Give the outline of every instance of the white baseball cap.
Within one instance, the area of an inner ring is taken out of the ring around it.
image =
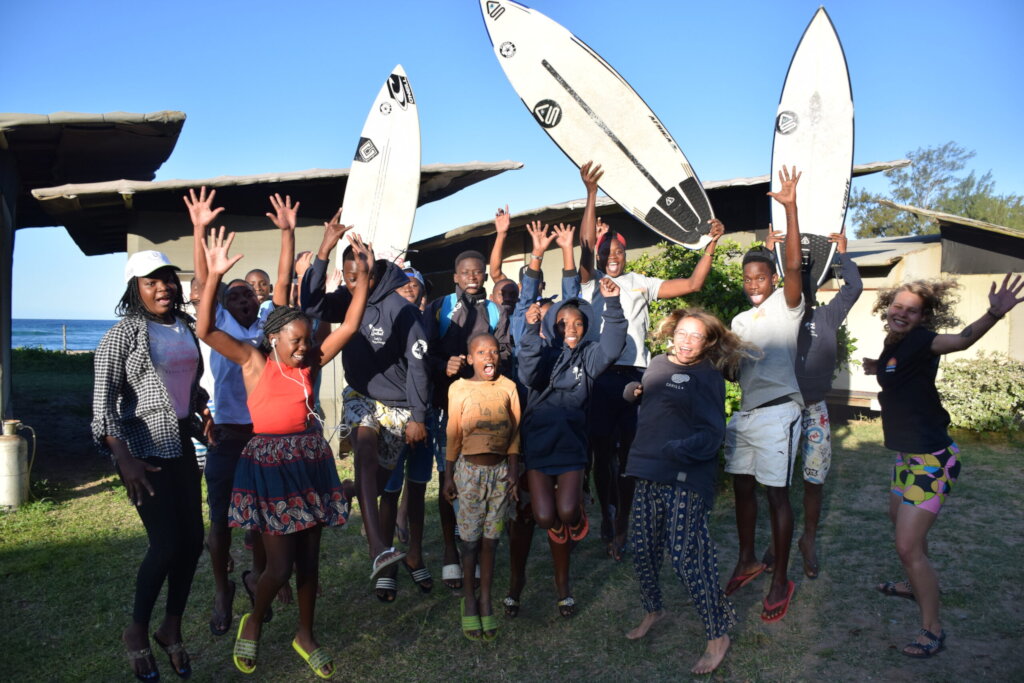
[[[182,269],[170,263],[168,257],[161,252],[150,250],[136,252],[128,260],[125,266],[125,282],[130,282],[133,277],[140,277],[147,276],[161,268],[170,267],[177,271]]]

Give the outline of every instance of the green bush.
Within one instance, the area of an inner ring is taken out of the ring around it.
[[[963,358],[943,363],[942,376],[937,385],[943,404],[950,415],[952,426],[973,431],[1012,431],[1021,429],[1024,424],[1024,363],[1011,359],[1007,354],[982,352],[975,358]]]
[[[94,352],[85,352],[69,353],[64,351],[44,349],[40,347],[19,347],[12,349],[12,367],[17,372],[57,372],[61,373],[92,372],[94,359]]]

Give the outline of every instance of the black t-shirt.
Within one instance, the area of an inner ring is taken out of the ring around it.
[[[933,453],[944,449],[952,443],[947,431],[950,419],[943,407],[935,383],[940,357],[931,351],[931,344],[937,333],[918,326],[897,343],[885,346],[878,360],[877,380],[882,389],[879,395],[885,444],[886,448],[897,451],[916,454]]]

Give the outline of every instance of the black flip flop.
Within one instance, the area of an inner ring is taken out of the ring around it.
[[[250,570],[244,570],[241,577],[243,587],[247,594],[254,609],[256,597],[254,593],[250,588],[246,579],[253,572]],[[273,617],[273,610],[272,606],[268,606],[263,619],[263,623],[269,623]]]

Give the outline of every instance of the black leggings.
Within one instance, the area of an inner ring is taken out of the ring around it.
[[[155,496],[143,495],[144,503],[136,509],[146,529],[149,546],[138,570],[133,611],[134,623],[148,624],[155,604],[165,580],[168,584],[166,615],[180,617],[184,612],[197,564],[202,551],[204,527],[202,514],[200,474],[191,443],[185,438],[182,445],[183,455],[177,458],[143,458],[144,462],[161,468],[160,472],[147,472],[147,477],[155,491]]]

